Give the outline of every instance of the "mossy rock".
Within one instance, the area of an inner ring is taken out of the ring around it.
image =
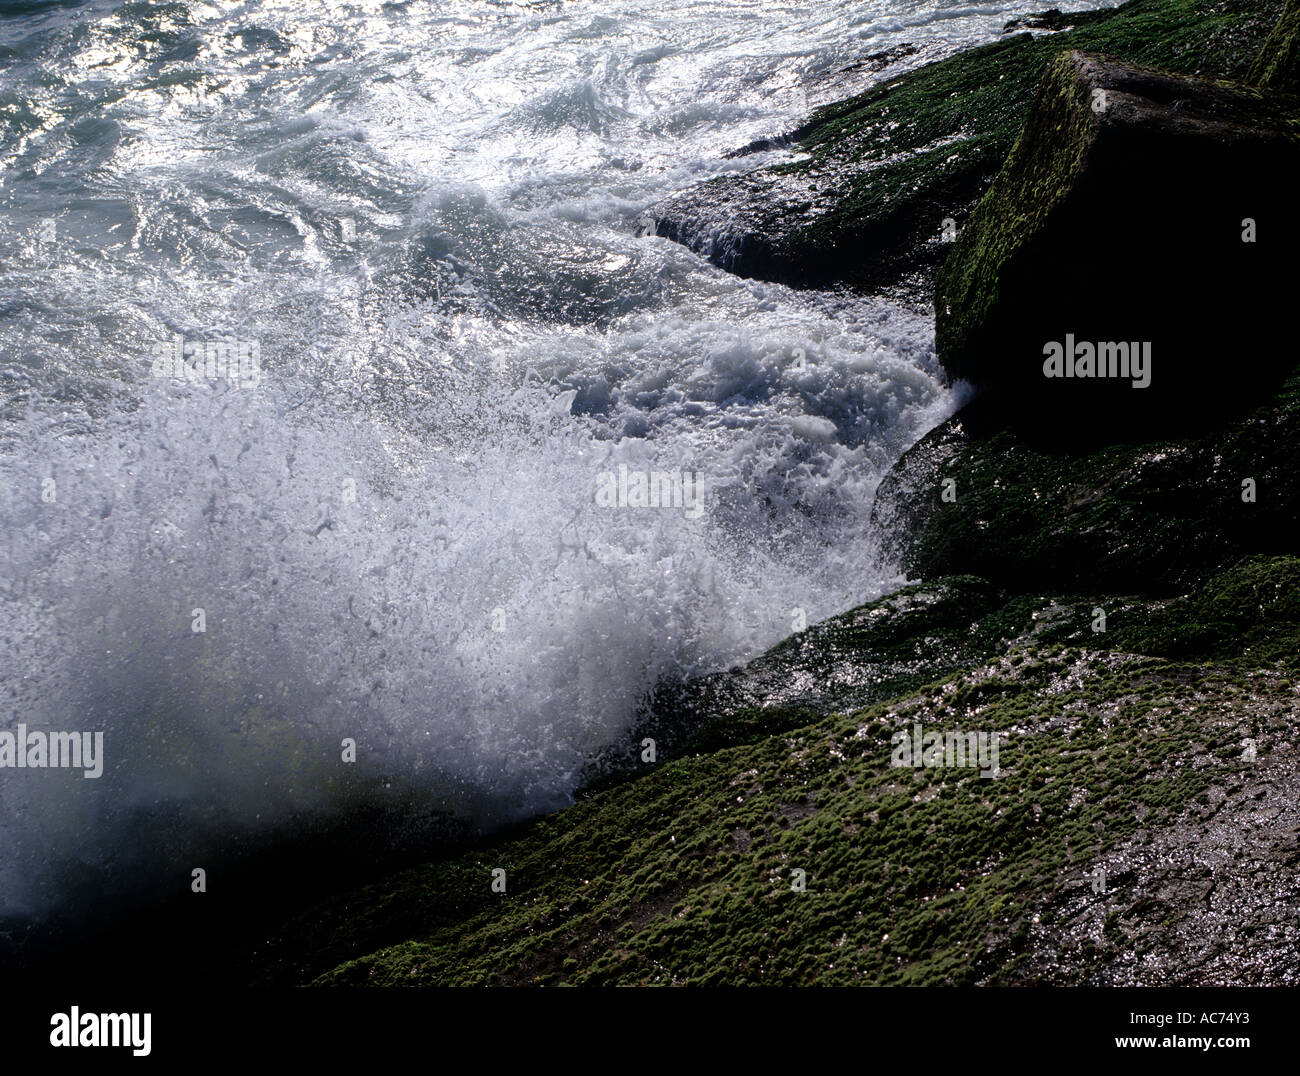
[[[1280,269],[1300,238],[1292,205],[1293,177],[1300,169],[1300,112],[1252,87],[1193,79],[1084,52],[1062,53],[1046,68],[1025,130],[937,276],[936,347],[947,372],[989,388],[1003,401],[1011,422],[1041,430],[1065,448],[1084,440],[1143,439],[1154,432],[1204,428],[1236,407],[1260,399],[1295,362],[1284,310],[1291,282]]]
[[[391,876],[307,910],[271,933],[258,958],[257,982],[326,985],[931,984],[1108,982],[1135,975],[1128,946],[1147,951],[1139,982],[1282,982],[1295,971],[1296,943],[1260,928],[1282,909],[1276,898],[1231,907],[1244,936],[1226,966],[1200,905],[1159,900],[1163,891],[1183,892],[1177,875],[1192,849],[1221,836],[1214,805],[1226,802],[1244,816],[1261,795],[1271,804],[1293,795],[1294,652],[1266,668],[1146,657],[1092,645],[1062,649],[1051,636],[1088,625],[1075,611],[1073,626],[1030,628],[997,657],[850,714],[828,713],[780,732],[679,760],[454,856]],[[1238,625],[1293,623],[1297,558],[1244,562],[1185,599],[1204,615],[1232,617]],[[929,729],[985,730],[1002,738],[997,779],[982,779],[974,769],[891,766],[893,732],[918,723]],[[1292,877],[1286,813],[1269,810],[1265,841],[1253,830],[1225,844],[1215,873],[1225,889]],[[1116,892],[1095,934],[1076,906],[1100,864]],[[1115,621],[1146,631],[1169,605],[1127,601]],[[507,892],[492,891],[491,870],[507,870]],[[1261,763],[1241,757],[1244,736],[1256,743]],[[1163,952],[1156,936],[1163,929],[1183,943]],[[787,669],[817,675],[815,654]],[[1067,960],[1053,960],[1062,937],[1071,942]],[[1157,861],[1141,852],[1154,841],[1165,849]],[[1061,921],[1058,935],[1038,925]]]
[[[1265,41],[1255,62],[1248,73],[1248,79],[1262,88],[1300,96],[1300,0],[1289,0],[1276,26]]]
[[[1300,372],[1293,372],[1270,401],[1199,438],[1183,437],[1066,453],[1005,426],[996,406],[977,400],[920,440],[890,471],[879,488],[874,524],[891,536],[888,544],[910,576],[927,579],[956,574],[977,574],[1011,590],[1178,593],[1247,555],[1293,553],[1298,551],[1296,504],[1300,503]]]
[[[1188,594],[1137,615],[1111,618],[1107,644],[1146,654],[1158,654],[1176,658],[1237,662],[1252,668],[1277,662],[1290,663],[1300,650],[1300,556],[1248,556]]]
[[[1006,158],[1029,113],[1040,74],[1051,58],[1063,49],[1094,50],[1135,62],[1211,78],[1242,78],[1274,24],[1282,3],[1247,0],[1132,0],[1122,6],[1069,16],[1072,28],[1060,33],[1015,35],[962,52],[882,82],[853,97],[817,109],[804,125],[784,140],[759,142],[753,150],[791,144],[801,158],[710,181],[652,208],[658,234],[689,245],[733,273],[801,286],[843,285],[860,290],[885,290],[927,306],[934,272],[951,248],[944,240],[946,219],[960,231]]]

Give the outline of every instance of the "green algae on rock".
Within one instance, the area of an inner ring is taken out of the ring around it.
[[[647,984],[772,985],[1044,983],[1287,983],[1299,978],[1293,848],[1286,814],[1259,819],[1265,841],[1225,838],[1214,814],[1218,804],[1245,818],[1257,802],[1284,802],[1295,785],[1296,654],[1234,654],[1229,661],[1172,660],[1113,648],[1119,637],[1092,632],[1090,600],[1046,597],[999,656],[853,712],[825,714],[793,728],[708,754],[684,757],[441,862],[410,870],[310,910],[277,931],[262,954],[260,981],[325,985]],[[1260,607],[1269,623],[1300,627],[1287,583],[1295,578],[1295,557],[1240,564],[1186,597],[1199,608],[1249,621]],[[999,778],[982,780],[972,768],[898,768],[891,765],[891,734],[918,721],[931,728],[996,731],[1002,741]],[[1115,623],[1139,632],[1165,615],[1166,603],[1130,598],[1111,602]],[[1214,938],[1224,915],[1234,917],[1234,946],[1226,953]],[[1204,840],[1220,858],[1189,864],[1184,851]],[[494,868],[507,871],[507,893],[490,889]],[[1092,887],[1099,870],[1109,878],[1102,901]],[[1269,901],[1245,899],[1257,889],[1269,891]]]
[[[1193,79],[1073,51],[1048,65],[1025,130],[937,276],[935,345],[948,372],[992,389],[1007,400],[1010,420],[1050,430],[1052,437],[1134,439],[1172,428],[1195,428],[1263,395],[1295,361],[1283,311],[1290,283],[1278,268],[1300,238],[1292,210],[1293,176],[1300,167],[1300,112],[1252,87]],[[1241,352],[1251,357],[1244,369],[1231,360]]]
[[[1282,4],[1227,0],[1134,0],[1119,7],[1071,16],[1074,27],[1058,34],[1020,34],[951,56],[881,83],[852,98],[820,108],[790,137],[801,158],[713,180],[651,208],[659,234],[689,245],[734,273],[801,286],[843,285],[861,290],[889,290],[919,304],[928,301],[929,280],[950,247],[943,240],[943,220],[950,219],[959,231],[1005,159],[1027,116],[1042,68],[1063,48],[1097,51],[1132,61],[1211,78],[1242,78],[1274,24]]]
[[[1274,30],[1265,41],[1255,62],[1248,72],[1247,79],[1266,89],[1300,96],[1300,0],[1289,0]]]
[[[1269,402],[1200,437],[1169,438],[1068,453],[1004,426],[999,409],[978,400],[924,437],[887,474],[877,495],[876,524],[891,535],[892,548],[910,577],[930,578],[951,574],[978,574],[1010,589],[1035,588],[1114,591],[1178,592],[1247,553],[1286,553],[1295,549],[1300,499],[1300,372],[1294,372]],[[955,497],[942,498],[946,480]]]

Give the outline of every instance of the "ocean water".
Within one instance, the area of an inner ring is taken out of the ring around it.
[[[880,560],[869,521],[876,483],[901,452],[954,409],[933,354],[931,319],[876,299],[807,292],[733,278],[668,240],[637,237],[637,222],[657,200],[711,177],[781,156],[728,160],[728,150],[794,128],[812,108],[916,63],[996,36],[1007,19],[1045,6],[1042,1],[959,5],[933,0],[379,3],[35,1],[0,5],[0,729],[104,731],[104,772],[0,769],[0,918],[18,923],[121,892],[186,890],[191,867],[258,833],[328,824],[375,804],[403,824],[443,811],[485,826],[567,804],[589,759],[627,738],[655,685],[743,662],[793,631],[897,587],[898,568]],[[596,494],[621,475],[688,476],[700,507],[608,506]],[[215,355],[213,368],[190,380],[155,362],[180,340]],[[907,41],[927,48],[878,74],[854,62]],[[216,376],[243,349],[241,376]]]

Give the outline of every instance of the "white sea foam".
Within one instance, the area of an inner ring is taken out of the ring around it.
[[[636,216],[664,194],[729,168],[724,151],[793,126],[843,79],[809,85],[805,77],[921,34],[941,34],[950,47],[986,36],[1040,1],[979,7],[936,21],[941,4],[856,5],[851,15],[821,3],[633,4],[612,15],[594,0],[560,6],[356,3],[337,8],[261,0],[239,6],[175,5],[145,32],[136,6],[53,7],[6,24],[16,59],[0,76],[16,117],[0,149],[0,353],[5,381],[0,428],[0,689],[6,726],[104,729],[105,773],[93,782],[28,771],[0,775],[0,915],[32,915],[171,871],[239,834],[348,812],[360,796],[406,793],[486,824],[567,803],[585,760],[626,734],[654,685],[742,660],[783,637],[796,605],[812,622],[872,597],[898,580],[876,561],[868,519],[876,483],[895,457],[953,407],[933,364],[930,321],[874,301],[837,299],[734,279],[664,239],[634,239]],[[149,377],[151,355],[173,337],[258,343],[262,375],[252,389]],[[703,475],[709,492],[703,514],[599,507],[597,475],[620,468]],[[343,737],[359,744],[354,769],[339,756]]]

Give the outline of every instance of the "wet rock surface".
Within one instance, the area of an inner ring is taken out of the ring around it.
[[[893,550],[910,576],[924,578],[963,573],[981,575],[1009,588],[1178,591],[1244,554],[1285,552],[1295,548],[1300,502],[1300,374],[1293,373],[1269,401],[1197,437],[1153,439],[1064,452],[1053,438],[1032,437],[1004,425],[1002,407],[980,400],[929,433],[902,457],[880,485],[875,512],[876,524],[893,536]],[[1109,421],[1099,418],[1098,433],[1111,433]]]
[[[1079,13],[1065,14],[1059,9],[1053,8],[1040,13],[1030,15],[1008,21],[1004,27],[1003,33],[1022,32],[1028,30],[1043,30],[1055,32],[1071,28],[1083,21],[1091,21],[1101,13]]]
[[[945,236],[959,233],[1003,163],[1027,117],[1043,67],[1063,48],[1087,49],[1209,78],[1242,78],[1275,23],[1282,4],[1227,0],[1135,0],[1118,8],[1067,17],[1073,27],[1059,33],[1023,31],[946,58],[933,49],[868,56],[860,63],[856,75],[889,74],[894,63],[910,68],[842,101],[817,109],[799,130],[746,147],[738,156],[750,169],[711,180],[650,208],[658,234],[690,246],[732,273],[803,287],[841,287],[881,293],[918,307],[930,307],[934,275],[950,248]]]
[[[1013,944],[999,941],[991,958],[1015,959],[1014,972],[1000,975],[1001,981],[1099,986],[1293,986],[1300,982],[1300,762],[1287,730],[1258,730],[1271,719],[1249,699],[1226,699],[1221,719],[1238,721],[1246,755],[1252,745],[1258,754],[1245,770],[1212,787],[1168,828],[1138,833],[1105,855],[1063,871],[1049,897],[1033,908],[1019,958],[1012,958]]]
[[[1300,237],[1291,208],[1293,177],[1300,168],[1300,116],[1287,99],[1246,87],[1188,78],[1091,54],[1072,52],[1059,55],[1044,73],[1026,128],[938,274],[936,286],[936,346],[947,372],[993,390],[1004,400],[1009,421],[1049,431],[1067,449],[1073,435],[1096,434],[1101,415],[1111,439],[1147,439],[1163,430],[1199,428],[1266,393],[1295,360],[1283,311],[1290,285],[1279,268]],[[1233,370],[1230,355],[1250,354],[1249,368]]]

